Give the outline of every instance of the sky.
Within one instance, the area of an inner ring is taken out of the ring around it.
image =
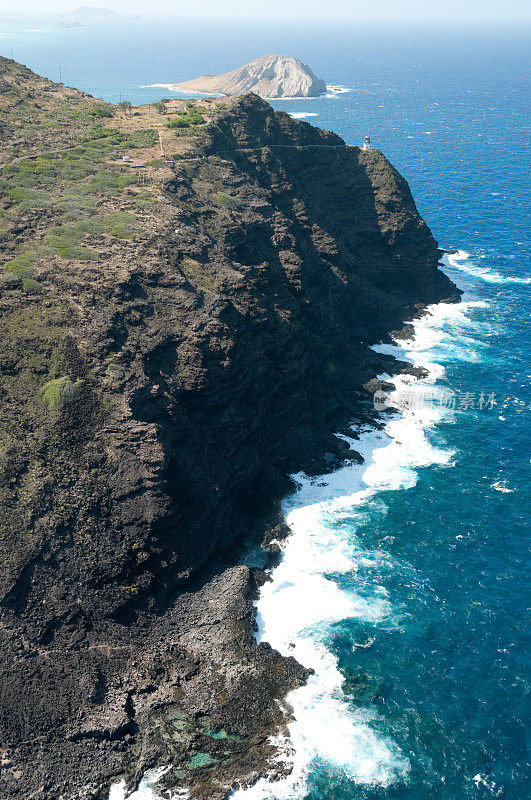
[[[267,0],[266,4],[252,3],[247,0],[95,0],[21,0],[16,4],[11,0],[0,0],[0,15],[14,15],[62,13],[72,11],[81,5],[105,6],[120,13],[171,16],[189,16],[208,15],[220,17],[304,18],[349,19],[393,19],[430,20],[441,19],[486,21],[494,19],[531,19],[531,2],[527,0],[372,0],[288,0]]]

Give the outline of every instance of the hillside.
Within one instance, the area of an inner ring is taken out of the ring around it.
[[[171,764],[167,785],[189,787],[191,798],[223,798],[236,780],[250,781],[269,770],[274,750],[267,737],[287,722],[276,701],[307,677],[302,667],[253,639],[252,597],[265,573],[242,565],[242,544],[283,536],[277,503],[290,486],[288,474],[358,456],[331,433],[370,410],[362,386],[377,373],[398,367],[368,348],[423,304],[459,294],[438,268],[438,247],[416,209],[407,184],[379,151],[363,152],[331,134],[277,112],[254,94],[200,104],[171,103],[172,111],[110,106],[68,87],[53,84],[11,61],[0,57],[1,150],[0,177],[0,520],[1,737],[5,751],[0,786],[1,798],[107,798],[109,784],[122,774],[133,785],[150,765]],[[167,158],[159,158],[159,132]]]

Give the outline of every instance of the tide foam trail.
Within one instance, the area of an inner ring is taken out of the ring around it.
[[[174,84],[160,83],[155,83],[148,85],[142,85],[138,88],[163,88],[175,93],[182,93],[192,95],[196,95],[212,97],[223,97],[224,95],[220,93],[210,92],[205,92],[186,90]]]
[[[527,277],[505,276],[489,268],[483,268],[471,262],[470,258],[470,254],[460,249],[457,253],[447,254],[443,259],[452,267],[458,270],[481,280],[484,282],[492,284],[531,284],[531,277]]]
[[[414,336],[401,344],[374,346],[375,351],[387,351],[426,369],[429,376],[420,382],[409,375],[381,376],[395,385],[388,401],[396,410],[383,431],[367,426],[356,431],[357,438],[344,437],[365,459],[362,465],[347,465],[332,474],[311,479],[300,473],[293,478],[300,484],[297,493],[284,502],[284,512],[292,533],[282,545],[282,559],[272,573],[272,580],[263,585],[257,605],[258,639],[266,641],[286,656],[291,655],[314,672],[305,686],[290,693],[286,700],[293,710],[293,721],[288,725],[291,747],[285,742],[282,757],[293,769],[288,777],[272,781],[263,778],[250,788],[241,788],[232,793],[233,800],[293,800],[306,796],[313,763],[326,763],[346,779],[361,784],[385,787],[406,778],[411,766],[395,742],[377,733],[377,712],[353,707],[342,692],[343,678],[334,655],[326,648],[327,634],[333,624],[354,617],[374,627],[371,635],[377,636],[378,622],[392,623],[394,610],[382,586],[369,597],[359,595],[355,590],[343,591],[333,579],[333,575],[355,574],[359,566],[383,559],[389,564],[394,562],[389,554],[366,551],[357,535],[357,516],[362,525],[380,491],[407,489],[415,485],[419,467],[450,464],[453,453],[430,444],[425,431],[453,413],[446,408],[422,402],[404,404],[404,394],[438,393],[435,382],[444,375],[444,367],[434,360],[446,337],[445,323],[467,329],[467,311],[485,303],[467,303],[431,305],[423,317],[412,322]],[[348,526],[336,524],[347,518]]]
[[[286,112],[288,113],[290,117],[297,119],[302,119],[310,117],[317,117],[319,113],[313,112]]]

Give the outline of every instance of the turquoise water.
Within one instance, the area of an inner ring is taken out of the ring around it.
[[[526,191],[529,184],[528,106],[529,31],[521,28],[446,28],[297,25],[225,26],[175,21],[132,23],[67,31],[44,30],[42,22],[0,22],[0,50],[53,79],[62,79],[105,99],[144,102],[168,95],[168,89],[144,87],[226,70],[266,52],[287,52],[303,59],[330,84],[351,91],[309,101],[277,101],[274,105],[341,134],[349,143],[360,143],[366,131],[409,181],[420,210],[442,246],[464,251],[444,267],[466,292],[465,305],[454,311],[440,307],[418,327],[415,342],[403,345],[410,359],[432,365],[426,387],[402,387],[406,393],[435,392],[434,401],[389,418],[389,438],[365,430],[358,444],[368,456],[364,469],[344,469],[320,486],[300,477],[301,491],[284,503],[294,533],[281,564],[257,606],[264,637],[317,669],[317,677],[292,700],[296,718],[292,731],[294,778],[272,788],[262,784],[244,795],[255,798],[462,800],[496,797],[521,800],[529,793],[529,758],[526,735],[529,724],[529,547],[526,539],[530,456],[529,324],[531,278]],[[456,408],[447,408],[445,391],[455,392]]]

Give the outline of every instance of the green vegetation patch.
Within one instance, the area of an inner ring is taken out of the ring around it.
[[[60,180],[68,182],[78,182],[95,172],[96,168],[92,160],[81,150],[75,150],[55,156],[31,158],[12,164],[5,168],[0,184],[0,188],[7,190],[16,201],[28,201],[33,199],[40,203],[42,195],[20,192],[24,188],[35,188],[53,185]]]
[[[208,265],[203,264],[190,258],[186,257],[181,261],[181,270],[184,275],[196,285],[213,293],[217,293],[217,286],[215,281],[212,276],[208,271]]]
[[[104,224],[107,232],[119,239],[131,239],[135,233],[142,233],[143,229],[139,226],[134,215],[127,212],[118,211],[106,215]]]
[[[216,201],[218,205],[225,209],[230,210],[237,210],[240,206],[240,198],[236,196],[232,196],[227,194],[223,192],[218,192],[216,196]]]
[[[166,126],[171,129],[180,128],[188,128],[203,124],[205,121],[200,111],[195,108],[191,108],[186,112],[178,112],[174,115],[170,117],[166,123]]]
[[[45,385],[42,391],[42,398],[45,404],[52,410],[60,409],[73,402],[80,397],[83,391],[84,381],[79,379],[74,382],[67,376],[49,381]]]
[[[89,127],[88,132],[87,140],[98,139],[113,136],[119,136],[120,134],[119,129],[105,127],[100,124],[94,124]]]
[[[156,198],[152,192],[146,189],[139,192],[134,199],[134,205],[140,210],[147,211],[151,211],[158,207],[158,202]]]
[[[41,292],[43,288],[41,284],[37,281],[31,278],[23,278],[22,284],[25,291],[32,293],[37,293]]]
[[[118,194],[125,188],[139,183],[139,177],[130,173],[122,173],[112,170],[99,170],[86,181],[85,185],[87,193],[101,194],[109,196],[113,196]]]
[[[132,148],[147,148],[152,147],[158,144],[158,133],[153,129],[145,129],[141,130],[135,131],[124,135],[124,139],[123,143],[125,147]]]
[[[41,209],[50,208],[52,205],[47,194],[41,190],[18,186],[9,191],[9,196],[21,206],[21,210]]]
[[[3,268],[6,272],[16,275],[22,278],[32,278],[35,274],[35,269],[31,266],[38,258],[38,252],[34,251],[25,251],[13,259],[4,263]]]
[[[45,244],[64,259],[89,260],[97,260],[99,256],[98,252],[90,248],[81,245],[80,243],[86,235],[91,235],[100,234],[104,231],[104,227],[99,218],[88,219],[67,223],[63,226],[55,226],[45,235],[44,240]]]

